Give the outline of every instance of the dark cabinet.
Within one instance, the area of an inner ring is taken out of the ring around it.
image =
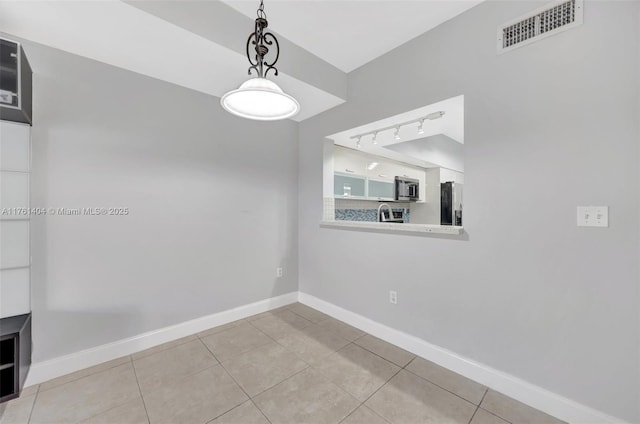
[[[32,71],[28,61],[20,44],[6,39],[0,39],[0,119],[31,124],[32,122]]]
[[[18,397],[24,384],[31,362],[31,313],[22,315],[0,319],[0,402],[2,402]]]

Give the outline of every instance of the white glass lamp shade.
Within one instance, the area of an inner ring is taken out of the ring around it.
[[[221,99],[221,104],[224,109],[231,113],[244,118],[269,121],[289,118],[297,114],[300,108],[299,103],[291,96],[283,92],[281,88],[273,82],[264,78],[252,78],[243,83],[240,87],[225,94]]]

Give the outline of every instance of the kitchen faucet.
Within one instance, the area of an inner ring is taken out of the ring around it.
[[[381,213],[381,208],[386,207],[389,213],[389,220],[390,220],[394,219],[392,210],[389,205],[385,203],[381,203],[378,208],[378,212],[377,210],[378,216],[378,222],[380,222],[387,221]]]

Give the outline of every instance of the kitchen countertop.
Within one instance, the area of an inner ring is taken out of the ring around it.
[[[397,233],[430,234],[438,234],[459,235],[463,233],[464,228],[460,226],[447,226],[423,224],[398,223],[358,221],[321,221],[320,226],[328,228],[339,228],[352,229],[371,230],[384,232]]]

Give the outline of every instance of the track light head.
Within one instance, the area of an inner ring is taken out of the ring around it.
[[[444,111],[439,111],[430,114],[426,116],[426,119],[433,120],[442,118],[445,113]]]

